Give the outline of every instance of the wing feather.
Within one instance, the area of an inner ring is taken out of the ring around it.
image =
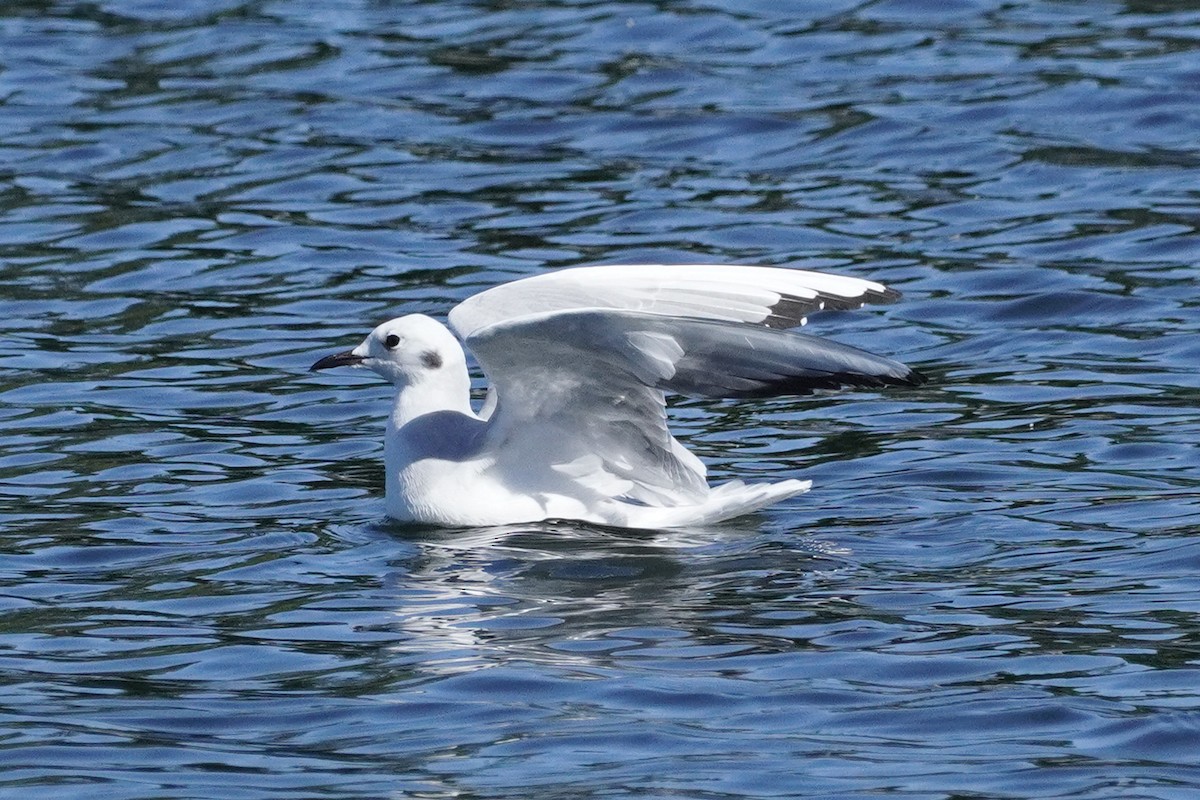
[[[900,297],[899,293],[871,280],[808,271],[769,267],[710,265],[627,265],[572,268],[533,276],[494,287],[462,301],[450,314],[450,323],[463,339],[492,324],[528,314],[587,308],[608,308],[640,311],[666,316],[684,316],[783,328],[802,326],[808,315],[821,310],[855,308],[867,303],[890,302]]]
[[[703,465],[670,435],[667,427],[664,392],[711,397],[745,397],[803,393],[841,386],[917,385],[925,378],[903,364],[839,343],[795,332],[720,320],[668,317],[655,313],[601,309],[574,309],[533,314],[492,324],[466,339],[499,397],[491,429],[496,451],[529,463],[549,462],[554,470],[596,487],[626,486],[625,495],[651,505],[678,504],[681,497],[701,499],[707,491]]]
[[[653,506],[701,501],[708,491],[703,464],[674,439],[667,427],[664,393],[658,386],[665,365],[624,339],[624,331],[606,324],[602,312],[581,321],[570,311],[496,323],[466,340],[495,390],[496,407],[489,420],[489,450],[526,465],[548,464],[548,469],[610,496],[614,487],[622,487],[624,496]]]

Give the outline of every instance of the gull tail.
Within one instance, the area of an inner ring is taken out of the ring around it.
[[[706,498],[698,504],[669,507],[638,507],[630,509],[629,524],[639,527],[652,528],[665,528],[716,523],[747,514],[809,490],[812,481],[792,479],[774,483],[759,483],[747,484],[739,480],[734,480],[713,488]]]

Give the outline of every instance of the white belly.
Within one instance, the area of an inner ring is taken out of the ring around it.
[[[386,498],[387,516],[399,521],[458,527],[486,526],[538,521],[555,518],[607,521],[578,498],[551,491],[530,491],[530,487],[511,488],[489,474],[490,464],[486,459],[458,462],[437,459],[424,459],[395,470],[389,469]]]

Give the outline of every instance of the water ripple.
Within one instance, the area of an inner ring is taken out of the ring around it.
[[[770,3],[582,4],[106,2],[15,2],[0,14],[0,636],[2,791],[76,797],[867,797],[1185,798],[1196,793],[1198,452],[1196,311],[1197,11],[1158,3],[839,2],[802,10]],[[355,342],[372,323],[402,312],[436,313],[496,282],[565,265],[743,260],[875,276],[906,292],[895,307],[815,318],[815,331],[911,361],[935,379],[918,391],[736,403],[681,401],[672,409],[683,436],[721,478],[802,475],[816,484],[803,499],[717,529],[654,534],[555,524],[469,531],[397,529],[383,519],[380,430],[387,395],[369,378],[308,376],[314,355]]]

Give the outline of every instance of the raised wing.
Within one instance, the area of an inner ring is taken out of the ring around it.
[[[499,401],[489,419],[488,449],[500,459],[511,459],[526,469],[503,470],[508,473],[528,472],[528,466],[546,463],[564,479],[588,485],[604,496],[624,496],[652,505],[677,505],[701,501],[707,493],[704,465],[673,438],[667,427],[664,394],[654,378],[652,361],[604,319],[607,312],[560,312],[497,323],[481,330],[466,340],[490,381],[489,394]],[[538,484],[547,485],[547,475],[541,475]]]
[[[675,504],[703,497],[706,489],[703,465],[671,436],[666,426],[664,390],[695,396],[739,397],[805,393],[818,388],[922,383],[925,378],[902,364],[847,346],[803,334],[721,320],[665,316],[651,312],[580,309],[528,315],[479,328],[467,340],[500,399],[490,428],[494,451],[535,464],[548,458],[556,471],[650,504]]]
[[[765,267],[713,265],[624,265],[572,268],[526,278],[491,288],[462,302],[449,313],[450,324],[464,340],[490,325],[525,315],[586,308],[631,310],[672,317],[687,317],[745,323],[775,328],[792,328],[805,324],[807,315],[825,309],[857,308],[867,303],[889,302],[899,298],[899,293],[873,281],[808,271]]]

